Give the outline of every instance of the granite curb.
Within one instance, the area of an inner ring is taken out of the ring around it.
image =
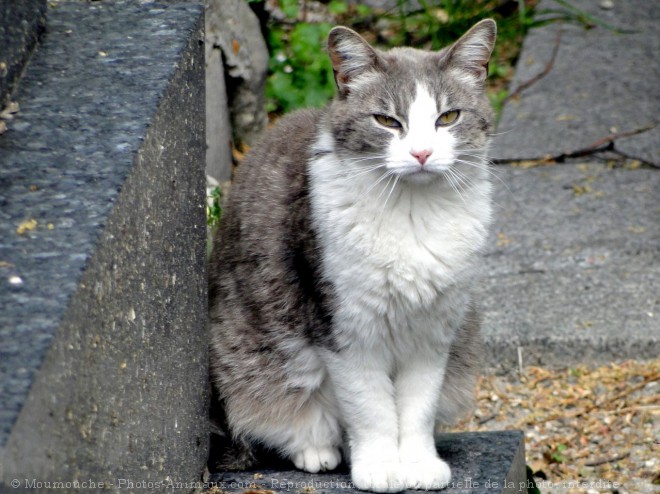
[[[208,452],[208,404],[204,188],[205,179],[203,6],[186,4],[169,6],[105,1],[101,3],[59,2],[50,6],[47,33],[28,65],[14,98],[22,107],[0,139],[0,306],[0,466],[0,484],[11,479],[35,479],[39,481],[70,481],[88,478],[116,489],[118,480],[200,480]]]

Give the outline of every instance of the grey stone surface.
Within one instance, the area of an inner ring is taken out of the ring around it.
[[[614,145],[614,149],[624,155],[633,158],[641,160],[645,162],[656,166],[660,166],[660,126],[655,126],[654,128],[646,132],[633,136],[617,139]]]
[[[207,41],[211,48],[219,48],[222,52],[225,68],[225,83],[228,95],[231,121],[235,142],[251,144],[259,137],[268,122],[265,107],[265,82],[267,74],[269,57],[267,48],[261,33],[259,22],[257,18],[244,0],[209,0],[207,12]]]
[[[523,433],[519,431],[503,431],[499,432],[457,433],[439,435],[436,443],[439,454],[452,468],[452,481],[446,489],[441,491],[445,494],[490,494],[514,492],[527,492]],[[348,468],[343,464],[336,472],[310,474],[285,467],[279,470],[266,468],[258,471],[214,473],[209,479],[209,483],[226,492],[244,492],[248,490],[266,490],[278,493],[304,492],[329,493],[342,493],[361,492],[353,487]],[[410,494],[421,492],[410,490]]]
[[[499,371],[516,371],[518,363],[517,347],[521,347],[523,364],[560,367],[583,363],[657,358],[660,353],[660,205],[657,200],[660,183],[660,172],[650,168],[629,169],[625,168],[610,169],[606,164],[594,162],[573,162],[527,169],[511,166],[498,166],[493,170],[505,185],[496,180],[495,221],[486,258],[487,273],[482,292],[484,311],[483,331],[487,344],[487,365]]]
[[[48,14],[48,32],[27,69],[16,96],[22,108],[0,140],[0,388],[0,484],[15,478],[48,481],[90,480],[109,483],[110,490],[120,490],[119,480],[192,481],[199,479],[207,456],[207,366],[205,269],[203,8],[188,4],[168,6],[105,1],[97,3],[56,3]],[[16,231],[25,220],[35,220],[34,230]]]
[[[45,28],[46,22],[46,0],[23,0],[19,1],[0,1],[0,110],[4,107],[16,85],[29,58]]]
[[[577,24],[553,23],[531,30],[526,37],[511,87],[515,88],[543,71],[550,59],[559,31],[563,32],[557,57],[551,71],[523,92],[520,98],[510,101],[504,108],[498,130],[506,133],[496,138],[493,156],[505,160],[532,159],[576,151],[612,134],[628,132],[653,124],[657,125],[660,108],[660,66],[657,59],[660,48],[660,32],[656,26],[660,15],[660,3],[656,1],[630,0],[616,2],[612,10],[603,10],[595,0],[574,0],[572,4],[613,25],[634,32],[618,33],[600,26],[587,30]],[[613,150],[660,166],[660,131],[656,128],[643,134],[615,141]],[[537,7],[539,11],[557,6],[552,0],[542,0]]]
[[[224,65],[222,51],[210,41],[205,44],[206,60],[206,89],[207,147],[206,160],[207,164],[206,173],[218,181],[226,181],[231,179],[232,165],[231,145],[232,139],[232,129],[229,116],[229,107],[225,82]]]
[[[233,164],[231,151],[233,136],[225,76],[225,60],[223,49],[232,50],[230,37],[223,36],[227,33],[244,31],[240,25],[226,26],[218,22],[218,17],[232,19],[232,22],[240,22],[243,17],[247,17],[248,29],[255,29],[254,19],[244,15],[237,19],[230,15],[235,6],[223,0],[207,0],[203,2],[206,6],[205,27],[206,98],[206,140],[207,144],[206,163],[206,173],[216,181],[223,182],[231,179]],[[250,57],[261,57],[263,40],[256,24],[257,31],[249,34],[243,34],[256,48],[255,52],[243,49],[240,60],[243,65],[240,72],[248,81],[241,78],[234,80],[234,84],[252,86],[263,95],[266,72],[260,73],[261,85],[256,85],[248,79],[254,75],[250,69]],[[265,117],[265,102],[262,95],[258,101],[259,106],[255,106],[252,111],[258,110],[262,115],[258,125],[251,136],[263,130],[262,121]],[[173,4],[192,1],[190,0],[160,0],[161,3]],[[267,68],[268,55],[266,51],[265,66]],[[255,102],[257,98],[253,95],[249,101]],[[223,41],[221,49],[219,40]],[[251,36],[258,36],[254,40]]]

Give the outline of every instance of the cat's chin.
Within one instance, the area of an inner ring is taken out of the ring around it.
[[[404,173],[400,173],[399,175],[402,181],[413,184],[418,185],[425,185],[433,183],[441,178],[441,174],[435,171],[426,170],[422,169],[418,169],[414,171],[407,171]]]

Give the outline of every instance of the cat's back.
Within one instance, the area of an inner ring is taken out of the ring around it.
[[[313,143],[316,137],[318,125],[322,115],[322,111],[317,109],[306,109],[291,113],[279,119],[273,126],[269,128],[253,148],[249,151],[245,160],[238,168],[232,188],[231,202],[243,201],[237,194],[255,195],[264,201],[269,199],[262,195],[267,189],[271,194],[277,194],[296,185],[292,184],[283,188],[283,181],[294,179],[298,176],[305,174]]]
[[[244,279],[256,276],[262,280],[267,279],[275,280],[279,277],[286,280],[291,257],[297,255],[297,251],[306,251],[313,240],[312,226],[309,222],[309,193],[307,168],[311,158],[319,124],[323,114],[321,110],[308,109],[294,112],[278,120],[248,153],[245,160],[237,169],[221,221],[221,227],[216,235],[209,273],[212,303],[218,294],[217,290],[222,283],[221,278],[231,273]]]

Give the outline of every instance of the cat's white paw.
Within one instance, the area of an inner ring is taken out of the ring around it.
[[[405,487],[402,468],[399,462],[357,462],[352,465],[351,470],[351,475],[354,486],[361,490],[386,493],[391,493],[403,491]]]
[[[448,464],[439,458],[435,457],[419,461],[402,463],[402,467],[405,477],[405,487],[411,489],[438,490],[447,486],[451,479],[451,472]]]
[[[322,447],[318,448],[310,447],[293,455],[291,458],[296,468],[311,473],[317,473],[321,471],[333,470],[338,466],[341,461],[341,455],[338,448],[330,447]]]

